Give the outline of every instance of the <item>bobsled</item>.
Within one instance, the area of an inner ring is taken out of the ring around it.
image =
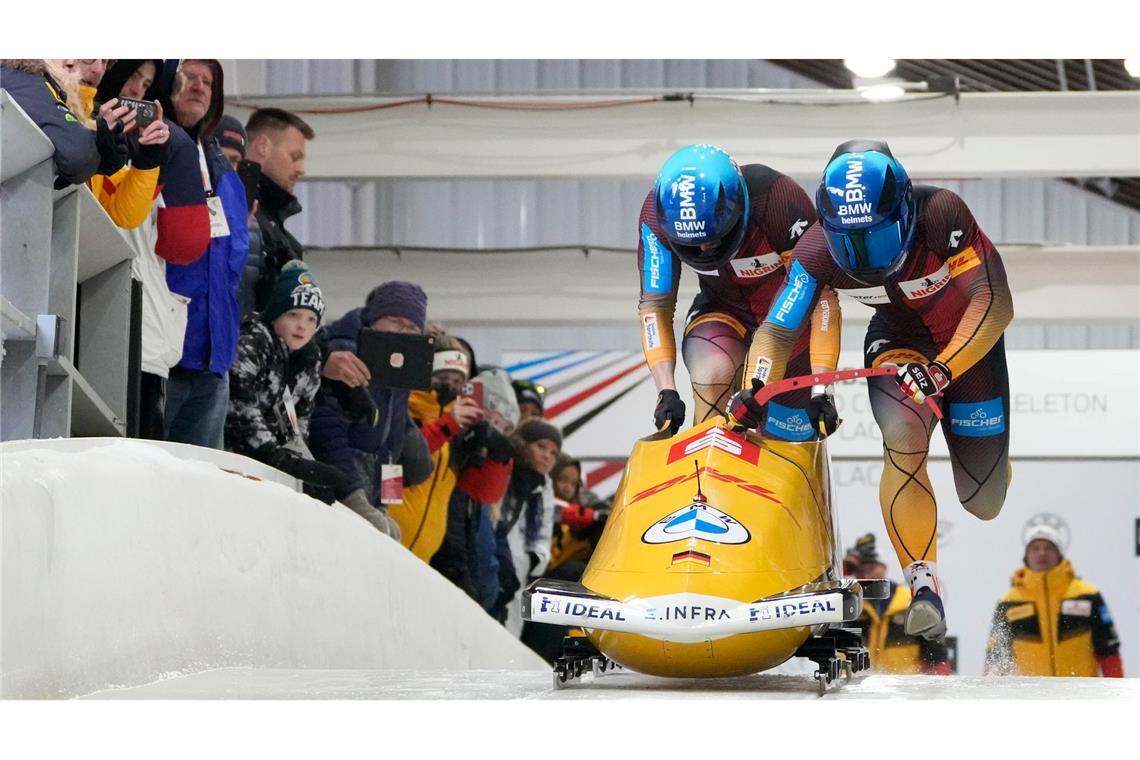
[[[800,655],[816,662],[820,693],[843,671],[849,675],[868,666],[869,659],[856,632],[842,627],[860,616],[863,598],[885,598],[888,583],[843,578],[836,522],[832,513],[826,441],[789,442],[765,437],[753,431],[735,432],[724,417],[713,418],[671,438],[666,430],[637,441],[629,457],[604,531],[579,583],[539,578],[523,594],[523,619],[580,629],[585,635],[565,638],[565,654],[555,661],[555,687],[591,669],[597,673],[615,664],[644,674],[672,677],[723,677],[759,673]],[[777,394],[797,388],[895,372],[886,366],[789,378],[762,388],[755,397],[762,405]]]

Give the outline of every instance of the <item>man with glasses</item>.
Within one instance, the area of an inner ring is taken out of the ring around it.
[[[960,197],[948,190],[913,184],[885,142],[854,140],[839,145],[826,167],[814,201],[820,218],[797,242],[786,282],[753,340],[748,366],[760,370],[752,379],[753,390],[739,392],[730,404],[730,414],[744,409],[754,388],[784,378],[790,349],[807,324],[807,316],[826,286],[874,308],[865,340],[865,366],[899,365],[897,377],[874,377],[868,384],[871,406],[884,441],[884,467],[880,485],[880,502],[888,533],[913,594],[905,620],[905,633],[937,640],[947,629],[937,574],[937,508],[926,469],[930,436],[938,422],[932,405],[940,408],[942,430],[948,444],[958,498],[966,510],[982,520],[994,519],[1002,508],[1009,479],[1009,394],[1003,334],[1013,315],[1012,300],[1000,256]]]

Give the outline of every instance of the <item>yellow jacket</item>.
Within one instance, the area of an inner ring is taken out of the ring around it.
[[[88,185],[100,204],[118,227],[125,229],[132,229],[141,225],[148,217],[157,195],[157,186],[160,168],[142,169],[127,165],[112,175],[94,175],[88,181]]]
[[[1019,568],[1012,577],[1012,588],[997,603],[993,617],[986,655],[985,673],[1036,676],[1098,676],[1098,658],[1118,655],[1119,643],[1111,617],[1097,588],[1079,579],[1068,559],[1063,559],[1057,566],[1046,572],[1037,572],[1025,567]]]
[[[877,672],[895,674],[950,673],[946,661],[946,649],[942,643],[907,635],[904,629],[905,614],[911,601],[911,592],[907,586],[892,583],[892,594],[884,609],[873,600],[865,600],[862,614],[856,624],[863,629],[863,641],[870,654],[872,668]]]
[[[433,472],[428,480],[404,490],[402,503],[389,505],[389,514],[400,526],[402,533],[401,543],[424,562],[429,562],[442,543],[446,533],[449,500],[457,481],[457,474],[451,463],[452,445],[448,440],[432,453]],[[409,413],[422,428],[441,421],[455,403],[441,405],[435,393],[430,391],[412,391],[409,397]]]

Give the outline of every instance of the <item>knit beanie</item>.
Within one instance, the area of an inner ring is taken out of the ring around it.
[[[312,310],[317,316],[318,326],[323,316],[324,304],[320,288],[316,284],[312,273],[301,260],[291,260],[285,264],[271,293],[263,313],[263,318],[266,323],[271,323],[289,310],[302,308]]]
[[[426,321],[427,295],[419,285],[405,281],[390,281],[377,286],[368,294],[362,317],[365,326],[369,326],[378,319],[387,316],[403,317],[415,323],[422,332]]]
[[[247,135],[244,127],[238,119],[225,113],[221,119],[215,132],[215,136],[222,147],[237,150],[243,159],[246,154]]]
[[[471,358],[460,341],[453,336],[443,334],[436,337],[432,371],[452,370],[460,372],[466,380],[470,378],[472,370],[472,363]]]
[[[537,419],[531,419],[524,423],[518,430],[518,436],[526,444],[545,439],[554,442],[560,450],[562,446],[562,435],[558,428],[548,422]]]

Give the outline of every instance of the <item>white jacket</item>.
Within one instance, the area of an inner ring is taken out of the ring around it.
[[[508,631],[517,637],[521,636],[523,624],[522,615],[522,594],[528,584],[528,576],[541,576],[545,571],[550,559],[552,540],[555,503],[551,478],[547,475],[542,486],[542,511],[537,536],[533,543],[527,543],[525,536],[525,515],[520,517],[507,536],[516,574],[520,583],[520,590],[507,606],[507,619],[505,625]],[[528,573],[531,552],[538,557],[538,564]]]
[[[132,264],[132,274],[142,284],[142,318],[141,367],[143,371],[166,378],[169,374],[169,368],[175,366],[181,358],[187,322],[187,309],[190,299],[170,291],[167,285],[165,273],[166,262],[154,253],[157,234],[157,209],[161,202],[161,198],[152,209],[149,218],[139,227],[124,231],[136,251]]]

